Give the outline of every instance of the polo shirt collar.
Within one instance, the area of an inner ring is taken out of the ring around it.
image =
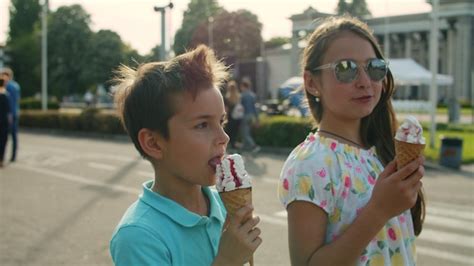
[[[143,184],[143,192],[139,197],[141,201],[167,216],[177,223],[185,227],[191,227],[202,224],[208,223],[210,219],[214,219],[223,224],[225,220],[225,215],[224,210],[219,203],[218,196],[211,192],[210,187],[202,187],[202,190],[209,200],[210,204],[210,213],[209,217],[205,216],[201,216],[188,210],[178,203],[151,190],[153,183],[153,179],[144,183]]]

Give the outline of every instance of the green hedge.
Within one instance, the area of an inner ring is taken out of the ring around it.
[[[84,110],[81,114],[62,113],[58,111],[21,111],[20,124],[23,127],[54,129],[59,129],[69,131],[79,131],[100,133],[109,134],[123,134],[125,133],[117,116],[113,114],[109,114],[101,112],[98,109],[90,108]]]
[[[299,118],[284,116],[265,116],[260,119],[260,125],[258,128],[254,128],[255,141],[261,146],[280,147],[294,147],[303,141],[312,129],[312,126],[310,120],[305,118]]]
[[[26,98],[24,98],[20,100],[20,109],[23,110],[38,110],[42,108],[42,105],[41,100],[30,97]],[[54,100],[49,100],[47,104],[49,110],[55,110],[59,109],[60,105],[59,105],[58,101]]]

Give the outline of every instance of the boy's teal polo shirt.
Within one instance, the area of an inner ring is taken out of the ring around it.
[[[179,204],[152,191],[153,180],[143,183],[143,191],[138,200],[129,207],[113,234],[110,246],[111,257],[116,265],[211,265],[217,253],[222,230],[226,215],[225,208],[217,192],[206,187],[201,188],[210,201],[210,217],[201,216],[189,211]]]

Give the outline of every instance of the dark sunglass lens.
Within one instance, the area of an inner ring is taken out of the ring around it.
[[[381,59],[374,59],[369,62],[369,63],[367,67],[367,70],[370,77],[373,81],[379,81],[385,78],[385,76],[387,72],[387,65],[385,61]]]
[[[338,63],[335,67],[336,78],[340,81],[343,82],[350,82],[356,78],[357,74],[357,66],[355,62],[348,60],[343,60]]]

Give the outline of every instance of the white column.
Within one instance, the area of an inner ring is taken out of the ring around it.
[[[431,13],[432,17],[430,37],[430,43],[429,47],[430,55],[430,68],[432,76],[431,80],[430,93],[430,99],[432,107],[431,110],[431,117],[430,140],[430,147],[434,148],[435,144],[436,122],[436,113],[438,93],[438,89],[436,77],[438,70],[438,33],[439,29],[438,24],[438,16],[439,0],[433,0],[432,2],[433,8]]]
[[[405,58],[411,58],[412,56],[412,34],[410,33],[406,33],[404,42],[405,44],[404,50],[405,48],[404,54]],[[404,99],[408,98],[411,92],[411,86],[404,86],[404,93],[403,97]]]
[[[292,46],[291,47],[290,58],[291,62],[290,67],[290,72],[291,76],[296,76],[300,74],[299,59],[299,46],[298,48],[299,36],[298,31],[293,31],[292,36],[291,42]]]
[[[405,36],[405,57],[407,58],[411,58],[412,54],[412,42],[411,33],[406,33]]]
[[[456,21],[448,21],[449,25],[447,32],[447,74],[452,76],[454,83],[448,87],[447,97],[448,97],[447,101],[448,105],[448,121],[455,123],[459,121],[460,115],[460,111],[459,104],[457,98],[456,88],[459,82],[455,79],[455,65],[457,61],[456,56]]]

